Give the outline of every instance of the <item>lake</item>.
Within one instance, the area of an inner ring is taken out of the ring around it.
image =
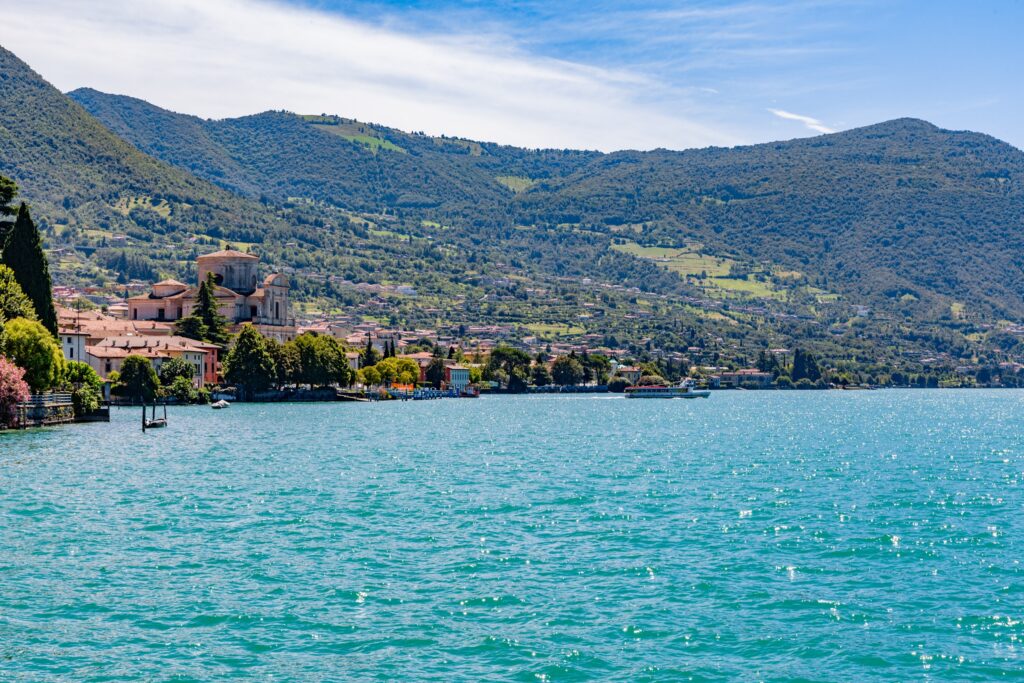
[[[18,681],[196,680],[329,681],[358,679],[571,681],[772,680],[982,680],[1024,672],[1024,391],[875,391],[871,392],[717,392],[705,401],[629,401],[616,396],[512,397],[372,404],[236,405],[225,411],[171,407],[169,428],[141,433],[138,409],[113,410],[113,423],[0,434],[0,679]]]

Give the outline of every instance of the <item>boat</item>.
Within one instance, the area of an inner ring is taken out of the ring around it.
[[[230,403],[225,400],[221,399],[211,404],[211,408],[217,410],[226,408],[230,407]]]
[[[711,392],[706,389],[697,389],[692,379],[685,379],[675,386],[630,386],[625,389],[625,398],[659,398],[663,399],[680,398],[708,398]]]
[[[146,418],[146,406],[143,402],[142,419],[142,428],[143,432],[149,429],[165,428],[168,425],[166,403],[163,404],[163,418],[157,418],[156,413],[156,402],[152,406],[152,418]]]

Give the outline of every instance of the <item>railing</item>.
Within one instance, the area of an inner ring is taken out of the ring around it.
[[[39,426],[65,423],[74,421],[74,411],[72,394],[67,392],[53,392],[55,393],[35,394],[31,395],[26,401],[18,403],[16,407],[16,423],[18,427]]]
[[[19,408],[25,407],[52,406],[58,407],[61,406],[69,406],[73,405],[72,393],[68,392],[51,392],[53,393],[34,394],[30,395],[29,399],[18,404]]]

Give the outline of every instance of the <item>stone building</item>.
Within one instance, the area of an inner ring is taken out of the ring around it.
[[[291,315],[289,297],[289,282],[285,275],[278,273],[271,274],[260,280],[258,272],[259,258],[253,255],[230,250],[203,255],[197,259],[199,283],[204,282],[208,274],[212,273],[216,284],[214,292],[220,312],[237,328],[243,323],[251,323],[264,335],[282,342],[292,339],[296,333],[294,319]],[[195,309],[199,286],[190,286],[175,280],[165,280],[154,285],[150,293],[128,298],[128,315],[130,320],[175,321],[190,315]]]

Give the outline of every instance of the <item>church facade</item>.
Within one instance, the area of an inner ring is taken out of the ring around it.
[[[253,255],[231,250],[202,255],[197,260],[198,279],[200,284],[212,273],[216,284],[214,294],[221,314],[233,324],[235,331],[242,323],[251,323],[265,336],[284,342],[294,338],[296,327],[290,309],[289,294],[290,286],[286,275],[273,273],[260,280],[258,272],[259,258]],[[154,284],[150,293],[128,298],[128,315],[131,320],[144,320],[173,322],[190,315],[195,308],[199,287],[187,285],[175,280],[165,280]]]

